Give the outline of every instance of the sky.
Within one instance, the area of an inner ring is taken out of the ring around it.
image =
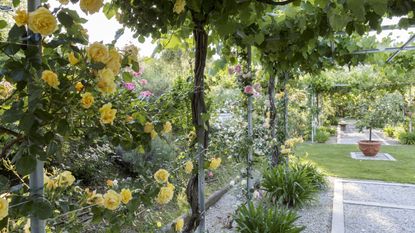
[[[75,4],[69,3],[68,7],[77,11],[80,16],[87,19],[88,21],[84,26],[88,31],[91,43],[98,41],[102,41],[105,43],[111,43],[114,38],[116,31],[122,27],[114,17],[112,19],[108,20],[102,12],[102,10],[98,13],[91,15],[87,15],[82,12],[79,7],[79,4]],[[126,28],[124,35],[119,39],[116,45],[117,47],[121,48],[127,44],[133,44],[140,48],[140,56],[151,56],[156,45],[152,43],[151,37],[146,39],[145,43],[139,43],[138,40],[133,37],[133,34],[130,29]],[[394,41],[398,43],[403,43],[407,41],[410,36],[410,32],[415,33],[415,28],[411,28],[407,30],[387,30],[383,31],[379,34],[377,34],[377,38],[380,40],[384,37],[390,34]],[[382,24],[385,25],[396,25],[399,20],[398,16],[390,19],[385,19]],[[59,2],[56,0],[52,0],[54,1],[49,1],[52,7],[56,7],[59,6]],[[370,32],[369,35],[373,35],[377,32]]]

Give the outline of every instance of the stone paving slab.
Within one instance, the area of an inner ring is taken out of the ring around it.
[[[392,161],[396,161],[396,159],[391,155],[387,153],[383,153],[381,152],[379,153],[375,156],[366,156],[361,152],[351,152],[350,154],[353,159],[360,160],[377,160]]]
[[[344,182],[343,185],[343,194],[344,200],[374,202],[391,204],[402,205],[415,206],[415,186],[411,187],[403,186],[394,186],[377,184]]]
[[[415,233],[415,210],[409,210],[377,207],[357,205],[349,204],[344,204],[345,226],[345,233]]]

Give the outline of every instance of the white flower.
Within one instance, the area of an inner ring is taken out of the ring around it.
[[[118,186],[118,181],[115,179],[113,182],[113,186]]]
[[[245,179],[244,179],[240,182],[241,184],[241,186],[245,186],[247,184],[247,180]]]
[[[230,180],[230,185],[233,186],[235,185],[235,181],[233,179],[231,182]]]

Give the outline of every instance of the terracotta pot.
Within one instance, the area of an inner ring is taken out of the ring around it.
[[[380,151],[381,143],[380,141],[376,141],[362,140],[358,142],[359,148],[365,156],[376,156],[379,151]]]

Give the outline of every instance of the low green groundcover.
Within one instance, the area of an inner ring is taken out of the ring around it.
[[[298,155],[303,156],[307,151],[308,155],[308,159],[315,163],[330,176],[358,179],[379,180],[392,182],[409,183],[415,183],[415,146],[404,146],[400,145],[396,146],[382,146],[381,151],[392,155],[397,161],[375,161],[355,160],[350,157],[350,152],[355,152],[359,151],[357,145],[310,144],[303,144],[298,146],[296,151]]]

